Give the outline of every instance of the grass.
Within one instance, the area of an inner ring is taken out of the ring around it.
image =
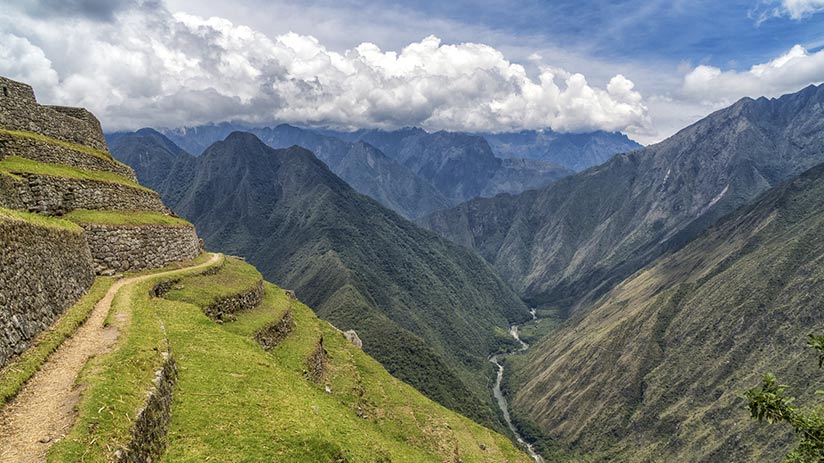
[[[13,130],[9,130],[0,128],[0,134],[6,134],[15,137],[27,138],[41,142],[59,146],[103,159],[112,162],[119,164],[123,164],[114,159],[108,152],[92,148],[87,146],[64,141],[56,139],[32,132]]]
[[[221,298],[247,291],[262,279],[260,273],[252,266],[239,259],[226,256],[224,265],[218,273],[211,275],[200,275],[189,277],[167,293],[164,297],[170,300],[184,302],[202,307],[208,306]]]
[[[182,272],[181,289],[165,298],[149,299],[148,291],[160,278],[123,288],[114,301],[113,311],[131,313],[131,323],[122,329],[116,350],[91,362],[79,381],[90,384],[81,401],[78,421],[67,437],[54,445],[49,456],[49,462],[108,461],[129,437],[131,420],[143,401],[161,357],[156,350],[164,340],[163,325],[179,369],[167,449],[160,462],[348,461],[439,462],[445,461],[484,462],[530,462],[529,458],[514,447],[509,440],[433,402],[386,372],[382,366],[351,344],[329,324],[318,319],[306,305],[288,299],[279,287],[266,283],[264,300],[258,308],[239,313],[236,322],[216,324],[203,313],[201,306],[212,298],[194,295],[195,289],[224,284],[245,287],[231,282],[231,274],[245,278],[257,274],[253,267],[239,260],[228,259],[224,268],[214,276]],[[253,339],[253,334],[281,316],[291,308],[297,328],[267,354]],[[305,356],[314,349],[322,335],[329,358],[324,384],[317,385],[305,379]]]
[[[109,211],[77,209],[62,217],[72,222],[80,224],[130,225],[161,225],[173,227],[191,227],[190,223],[180,218],[158,213],[139,211]]]
[[[13,174],[21,174],[25,173],[86,180],[100,181],[120,184],[147,191],[153,191],[145,187],[124,177],[113,173],[100,171],[91,171],[79,169],[63,165],[43,163],[16,156],[10,156],[0,161],[0,171],[7,172]]]
[[[36,226],[49,228],[77,233],[82,233],[82,228],[75,224],[69,221],[26,212],[0,208],[0,220],[23,221]]]
[[[98,277],[86,295],[85,295],[63,314],[50,328],[39,335],[34,342],[32,347],[0,369],[0,407],[16,395],[25,382],[29,380],[53,352],[85,322],[95,305],[106,293],[113,283],[114,279],[105,277]]]

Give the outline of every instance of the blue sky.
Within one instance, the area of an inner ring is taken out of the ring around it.
[[[542,128],[578,132],[600,129],[621,131],[646,144],[656,141],[743,96],[777,96],[824,80],[824,0],[677,1],[496,0],[473,2],[464,0],[415,2],[344,0],[112,0],[14,0],[0,22],[0,74],[33,82],[41,99],[64,104],[81,104],[98,113],[107,129],[127,129],[145,125],[167,127],[233,120],[254,123],[285,122],[346,128],[418,125],[430,129],[503,131]]]

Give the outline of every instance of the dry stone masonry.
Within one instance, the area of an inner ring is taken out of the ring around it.
[[[92,224],[83,224],[84,234],[91,250],[96,272],[101,273],[108,271],[121,272],[160,268],[174,262],[180,262],[193,259],[201,253],[196,233],[193,226],[159,226],[145,225],[123,226]]]
[[[267,351],[275,347],[296,327],[291,308],[289,308],[278,321],[266,327],[255,334],[255,340]]]
[[[138,181],[134,172],[130,167],[111,159],[107,159],[56,144],[22,136],[17,136],[6,133],[0,132],[0,160],[7,156],[17,156],[45,163],[61,164],[85,170],[108,172],[121,176],[135,182]]]
[[[240,293],[219,299],[203,309],[206,315],[215,320],[221,321],[230,321],[236,312],[253,309],[261,302],[264,294],[263,281],[260,280],[250,288]]]
[[[37,103],[33,90],[29,85],[0,76],[0,127],[10,130],[16,130],[32,132],[44,135],[67,142],[80,144],[92,148],[107,151],[107,147],[99,121],[85,109],[54,106],[45,106]]]
[[[32,224],[22,220],[0,218],[0,368],[13,356],[22,353],[36,336],[51,325],[59,315],[76,302],[90,287],[94,280],[91,256],[87,245],[80,231],[63,230]]]
[[[157,193],[153,191],[112,182],[23,173],[15,174],[20,180],[0,185],[0,194],[23,206],[21,209],[46,215],[62,215],[76,209],[134,211],[145,211],[169,214],[169,209],[165,206]]]

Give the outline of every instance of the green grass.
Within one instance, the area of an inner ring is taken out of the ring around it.
[[[34,140],[59,146],[103,159],[112,162],[123,165],[123,164],[115,160],[107,151],[95,149],[87,146],[64,141],[56,139],[32,132],[11,130],[0,128],[0,134],[6,134],[15,137],[20,137]]]
[[[227,257],[222,268],[218,273],[211,275],[199,275],[187,278],[164,296],[166,299],[183,302],[205,307],[213,303],[218,299],[248,291],[263,278],[254,267],[237,258]]]
[[[239,313],[236,322],[217,324],[204,315],[201,305],[163,298],[149,299],[148,291],[160,278],[123,288],[114,301],[113,311],[131,314],[131,323],[122,329],[116,350],[89,363],[79,381],[90,384],[81,401],[78,421],[67,437],[52,446],[49,462],[109,461],[116,449],[128,441],[131,421],[143,401],[161,357],[157,351],[164,338],[163,325],[179,369],[167,450],[160,462],[256,462],[263,461],[296,462],[370,461],[423,462],[459,461],[468,462],[530,462],[529,458],[515,448],[509,440],[435,403],[387,373],[382,366],[347,341],[342,334],[316,316],[305,305],[288,299],[279,287],[266,283],[264,301],[255,309]],[[216,275],[199,275],[195,271],[180,280],[185,292],[172,297],[209,303],[210,298],[190,294],[207,281],[231,283],[229,274],[246,278],[257,271],[241,261],[228,259],[225,267]],[[293,313],[297,328],[267,354],[252,338],[253,334],[281,316],[289,308]],[[322,335],[329,358],[324,384],[317,385],[304,378],[304,358],[313,350]]]
[[[76,233],[82,233],[82,228],[75,224],[69,221],[26,212],[0,208],[0,220],[4,220],[21,221],[29,223],[36,226],[49,228],[68,231]]]
[[[65,219],[80,224],[128,225],[161,225],[173,227],[188,227],[192,225],[185,220],[168,215],[158,213],[139,211],[109,211],[77,209],[62,217]]]
[[[39,335],[31,347],[0,370],[0,407],[16,395],[24,383],[28,381],[53,352],[85,322],[95,305],[106,293],[113,283],[114,279],[105,277],[98,277],[95,281],[89,292],[63,314],[50,328]]]
[[[7,172],[13,174],[21,174],[25,173],[86,180],[102,181],[112,183],[116,183],[148,191],[153,191],[115,173],[99,171],[91,171],[79,169],[63,165],[43,163],[36,161],[16,156],[10,156],[0,161],[0,171]]]

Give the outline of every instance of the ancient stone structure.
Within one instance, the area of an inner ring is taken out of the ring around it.
[[[91,256],[81,230],[67,230],[38,225],[24,221],[0,216],[0,368],[12,356],[23,352],[37,335],[52,324],[55,319],[78,300],[90,287],[94,280],[94,275]]]
[[[167,434],[171,418],[171,409],[174,389],[178,373],[176,364],[169,348],[167,339],[167,351],[162,352],[163,360],[162,367],[156,371],[151,390],[147,393],[147,399],[142,409],[138,411],[132,430],[131,440],[126,447],[117,451],[116,456],[118,462],[127,463],[140,463],[157,461],[164,452],[167,442]]]
[[[325,375],[328,353],[325,349],[323,343],[323,337],[320,337],[318,342],[312,352],[306,360],[306,368],[305,372],[308,379],[315,383],[320,383],[323,379]]]
[[[277,345],[294,329],[296,325],[294,321],[291,309],[288,309],[279,320],[266,327],[255,334],[255,340],[267,351],[271,349]]]
[[[99,121],[89,112],[81,108],[72,108],[38,105],[32,88],[28,85],[0,76],[0,127],[11,130],[18,130],[42,134],[63,141],[84,145],[92,148],[107,151],[107,147]]]
[[[9,183],[0,184],[0,195],[12,199],[17,204],[22,204],[24,210],[45,215],[62,215],[76,209],[134,211],[145,211],[166,214],[171,213],[156,192],[119,183],[112,182],[23,173],[15,175],[20,179]]]
[[[119,175],[132,181],[137,182],[136,174],[129,166],[103,156],[99,156],[61,145],[23,136],[16,136],[8,133],[0,132],[0,160],[7,156],[17,156],[45,163],[60,164],[86,170],[107,172]]]
[[[131,225],[123,226],[92,224],[75,227],[44,222],[0,211],[0,368],[13,356],[26,350],[31,341],[90,288],[96,272],[100,274],[162,267],[172,262],[190,260],[201,252],[201,243],[192,226]],[[98,120],[85,109],[39,105],[30,86],[0,76],[0,161],[12,156],[30,159],[32,167],[18,167],[21,163],[5,163],[0,172],[0,208],[31,212],[47,216],[59,216],[77,209],[171,213],[156,193],[136,185],[133,170],[111,158]]]
[[[221,321],[226,321],[230,319],[233,314],[237,312],[254,308],[261,302],[264,293],[263,282],[264,281],[260,280],[250,288],[237,294],[221,298],[203,309],[206,315],[213,319]]]
[[[102,273],[108,270],[117,272],[134,271],[163,267],[171,263],[192,260],[202,252],[193,226],[173,226],[139,225],[130,226],[118,225],[82,224],[85,236],[91,250],[96,272]]]

